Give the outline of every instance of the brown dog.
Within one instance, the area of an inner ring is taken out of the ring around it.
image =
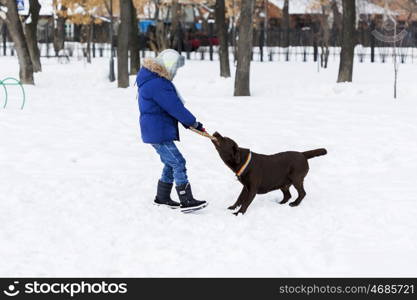
[[[214,145],[224,163],[237,175],[238,179],[244,186],[236,202],[228,208],[233,210],[240,206],[240,209],[234,215],[244,214],[256,195],[257,194],[264,194],[274,190],[281,189],[285,198],[279,203],[283,204],[287,203],[291,197],[289,189],[293,184],[298,193],[298,198],[289,204],[291,206],[298,206],[306,194],[303,185],[303,181],[309,170],[308,159],[327,154],[326,149],[319,149],[303,152],[288,151],[270,155],[257,154],[250,151],[249,149],[241,148],[230,138],[221,136],[217,131],[213,136],[217,139],[212,141]]]

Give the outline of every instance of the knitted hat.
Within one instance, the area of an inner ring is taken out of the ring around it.
[[[171,79],[175,77],[177,70],[185,64],[185,57],[180,55],[176,50],[172,49],[167,49],[159,53],[160,54],[156,57],[155,61],[166,69],[170,75]]]

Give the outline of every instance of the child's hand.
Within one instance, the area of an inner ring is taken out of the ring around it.
[[[202,123],[198,122],[196,122],[192,127],[198,130],[198,131],[205,132],[205,128],[204,128]]]

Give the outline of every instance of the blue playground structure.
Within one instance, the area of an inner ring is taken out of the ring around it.
[[[22,102],[21,109],[22,111],[25,105],[26,100],[26,96],[25,91],[23,87],[23,86],[20,81],[15,78],[11,77],[8,77],[0,81],[0,86],[4,87],[3,88],[5,97],[4,102],[3,108],[5,109],[8,103],[8,93],[7,86],[20,86],[20,88],[22,92]]]

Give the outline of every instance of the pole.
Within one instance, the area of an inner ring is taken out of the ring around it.
[[[49,28],[50,22],[49,19],[46,25],[46,50],[47,54],[46,52],[46,57],[49,58],[49,46],[50,48],[49,43]],[[53,22],[55,22],[54,18],[52,21]],[[52,23],[53,25],[55,24],[53,23]]]
[[[233,12],[232,17],[232,37],[233,55],[235,63],[237,61],[236,52],[236,26],[235,21],[236,23],[235,12],[235,0],[233,0],[232,5]]]
[[[268,20],[269,18],[268,13],[268,9],[269,1],[267,0],[265,0],[264,15],[265,13],[264,26],[264,37],[265,45],[267,48],[268,50]]]
[[[394,29],[394,35],[393,50],[394,68],[394,99],[398,98],[397,97],[397,80],[398,70],[397,53],[397,49],[396,42],[395,38],[397,37],[397,24],[395,24]]]
[[[2,28],[3,44],[3,55],[6,56],[7,52],[6,54],[7,46],[6,47],[7,40],[7,30],[6,25],[7,24],[3,23]]]
[[[209,51],[210,61],[213,61],[213,45],[212,41],[213,37],[213,31],[214,23],[209,21],[208,25],[209,27]]]
[[[114,55],[113,36],[113,0],[110,0],[110,40],[111,46],[110,65],[109,78],[110,82],[114,82],[115,81],[114,62]]]

